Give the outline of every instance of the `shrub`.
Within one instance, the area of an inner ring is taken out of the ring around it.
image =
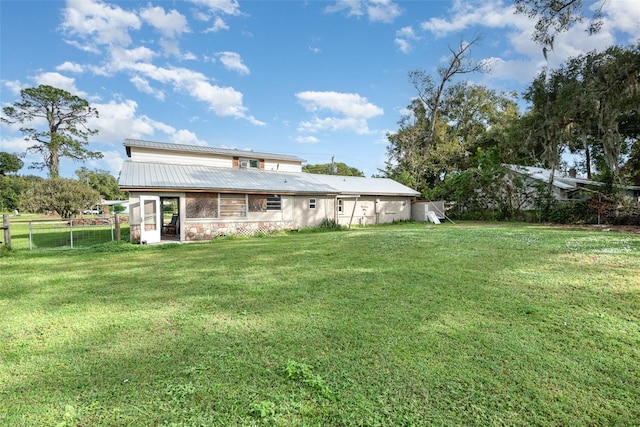
[[[318,227],[318,229],[326,231],[336,231],[341,230],[344,228],[334,220],[328,218],[324,218]]]

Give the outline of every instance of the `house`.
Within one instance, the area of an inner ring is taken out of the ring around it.
[[[551,188],[555,199],[561,201],[571,200],[580,197],[581,191],[586,192],[593,192],[605,185],[601,182],[590,180],[582,177],[578,177],[575,169],[570,169],[566,174],[556,170],[553,175],[553,179],[551,182]],[[515,176],[520,176],[526,180],[529,189],[534,193],[540,184],[549,184],[552,170],[538,167],[511,165],[506,165]],[[636,203],[640,202],[640,186],[626,186],[618,185],[616,187],[618,191],[636,201]]]
[[[408,220],[411,216],[411,202],[419,193],[391,179],[308,174],[302,171],[303,159],[295,156],[262,152],[165,143],[127,139],[124,144],[129,160],[124,162],[119,178],[120,188],[129,192],[129,210],[132,241],[154,243],[163,240],[164,206],[171,206],[178,215],[176,231],[177,239],[184,241],[208,240],[224,234],[251,234],[318,226],[324,219],[331,219],[342,225],[387,223],[396,220]]]

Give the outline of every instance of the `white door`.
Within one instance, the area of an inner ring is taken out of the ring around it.
[[[160,196],[140,196],[141,210],[141,242],[145,242],[149,244],[160,242],[162,223],[161,219]]]

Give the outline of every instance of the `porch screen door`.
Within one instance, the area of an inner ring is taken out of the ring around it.
[[[160,196],[140,196],[141,216],[141,241],[149,243],[156,243],[160,242],[161,236],[162,220],[161,222]]]

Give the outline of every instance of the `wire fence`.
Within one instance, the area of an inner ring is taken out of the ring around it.
[[[105,217],[99,218],[78,218],[47,220],[39,220],[29,221],[29,246],[30,250],[57,249],[69,249],[82,248],[115,240],[114,231],[114,223],[113,218]]]

